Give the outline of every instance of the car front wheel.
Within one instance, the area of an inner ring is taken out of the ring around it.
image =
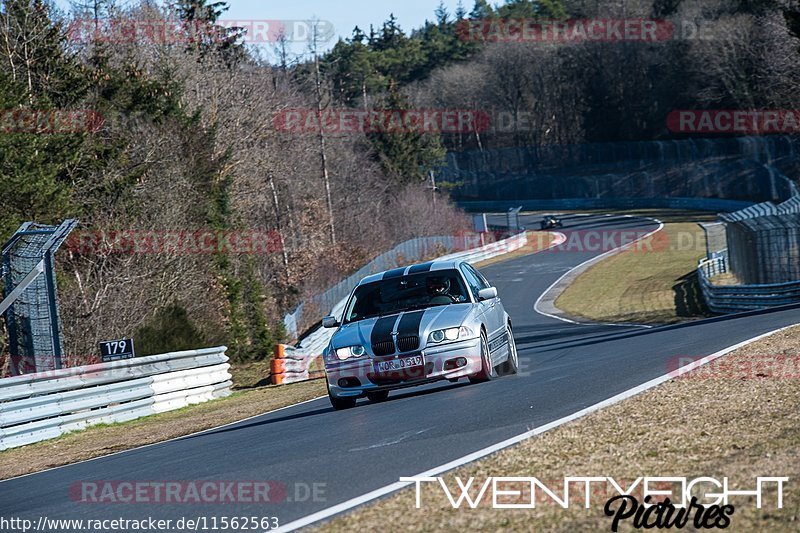
[[[501,364],[501,371],[503,375],[513,375],[518,373],[518,354],[510,323],[507,327],[508,343],[508,348],[509,352],[507,361]]]
[[[474,375],[469,377],[470,382],[474,384],[486,382],[494,379],[497,375],[494,368],[491,363],[491,359],[486,333],[482,331],[481,334],[481,360],[482,366],[481,371]]]

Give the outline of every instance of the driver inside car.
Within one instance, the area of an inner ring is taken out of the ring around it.
[[[447,305],[455,302],[457,299],[449,293],[451,284],[449,279],[446,277],[429,277],[426,282],[428,293],[430,297],[430,303],[434,305]]]

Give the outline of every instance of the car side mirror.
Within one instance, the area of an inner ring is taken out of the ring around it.
[[[478,294],[478,299],[481,301],[491,300],[497,298],[498,294],[497,290],[494,286],[489,288],[481,289]]]
[[[335,316],[327,316],[322,319],[322,324],[323,328],[330,329],[339,327],[340,325],[339,321],[337,320]]]

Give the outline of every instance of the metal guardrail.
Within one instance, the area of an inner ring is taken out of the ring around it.
[[[0,380],[0,450],[29,444],[102,423],[117,423],[171,410],[229,395],[232,383],[224,347],[170,353],[7,378]]]
[[[652,208],[698,210],[718,212],[737,211],[753,205],[753,201],[746,201],[711,198],[697,198],[665,197],[663,198],[573,198],[551,199],[524,199],[477,201],[462,199],[456,201],[457,205],[468,212],[474,213],[487,212],[502,212],[512,207],[522,207],[524,211],[576,210],[593,209],[648,209]]]
[[[710,278],[716,275],[727,272],[727,262],[724,253],[718,256],[701,261],[698,267],[698,276],[704,298],[709,309],[715,313],[724,314],[755,310],[776,306],[796,303],[800,303],[800,281],[776,284],[744,285],[717,285],[711,282]]]
[[[272,379],[274,384],[286,384],[314,378],[314,364],[319,358],[332,337],[334,330],[320,327],[313,331],[303,339],[298,347],[283,345],[278,345],[276,349],[276,361],[273,361],[272,372]],[[477,263],[524,247],[528,242],[527,234],[523,232],[510,238],[467,251],[450,254],[436,260],[462,260],[472,263]],[[341,319],[344,308],[354,285],[363,278],[358,278],[349,288],[345,297],[333,306],[331,313]]]
[[[719,252],[712,252],[710,256],[706,260],[702,260],[697,268],[701,268],[707,279],[727,272],[727,261],[728,263],[727,249]]]

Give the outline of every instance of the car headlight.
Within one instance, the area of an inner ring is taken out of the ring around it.
[[[471,338],[473,334],[472,330],[465,326],[458,328],[452,328],[432,331],[429,335],[428,342],[433,344],[437,344],[445,342],[450,342],[462,339]]]
[[[357,346],[353,346],[342,348],[340,348],[335,351],[336,355],[339,360],[346,360],[351,358],[355,358],[362,357],[366,353],[364,347],[360,345],[355,345]]]

